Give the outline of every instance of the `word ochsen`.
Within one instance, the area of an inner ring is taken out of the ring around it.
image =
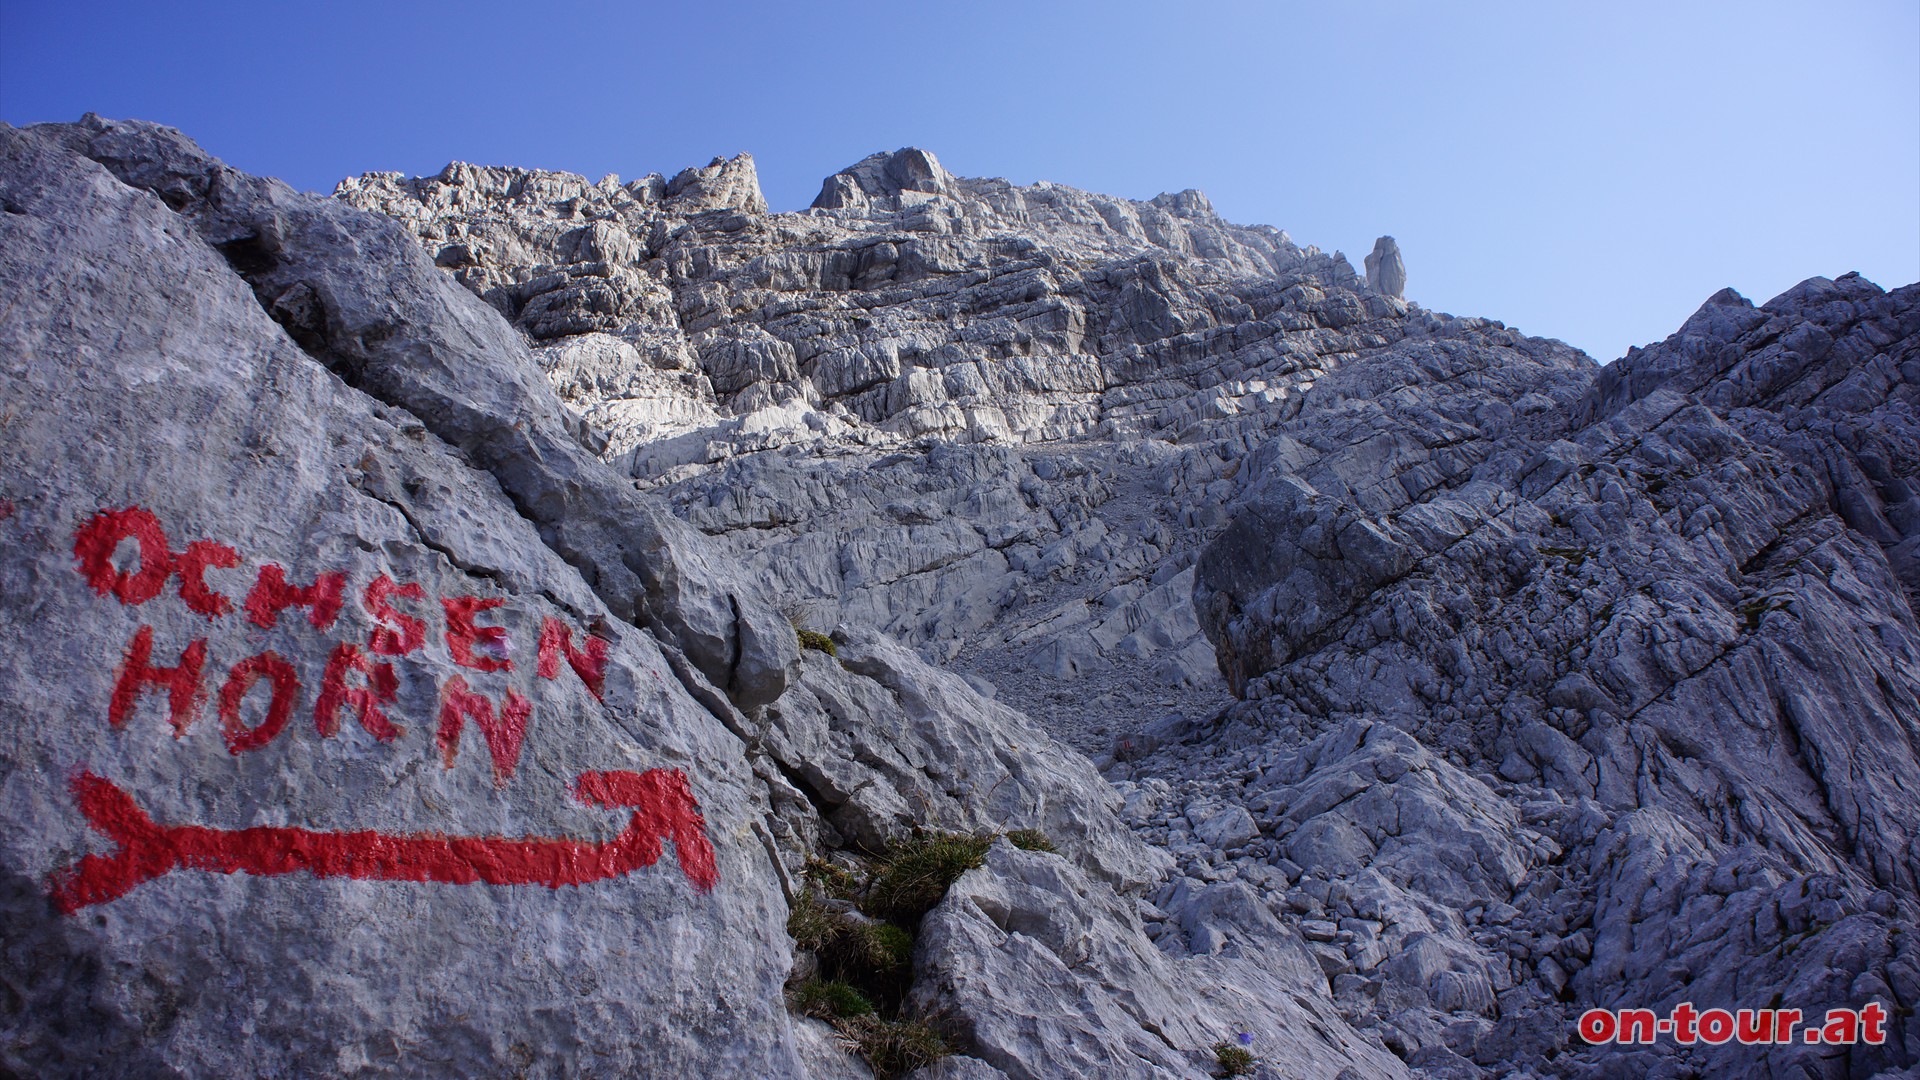
[[[1648,1044],[1665,1035],[1684,1046],[1698,1042],[1715,1046],[1736,1040],[1741,1045],[1789,1044],[1798,1042],[1810,1045],[1883,1044],[1886,1040],[1887,1009],[1878,1002],[1870,1002],[1859,1009],[1837,1008],[1828,1010],[1824,1024],[1807,1027],[1797,1041],[1793,1034],[1806,1018],[1800,1009],[1710,1009],[1698,1012],[1690,1002],[1676,1005],[1667,1017],[1659,1017],[1650,1009],[1589,1009],[1578,1018],[1578,1035],[1589,1044]]]

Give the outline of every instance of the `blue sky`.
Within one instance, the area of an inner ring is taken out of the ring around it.
[[[1195,186],[1229,219],[1285,227],[1299,243],[1344,250],[1356,265],[1381,232],[1397,236],[1409,269],[1408,296],[1431,308],[1490,317],[1580,346],[1604,361],[1672,331],[1708,294],[1728,284],[1761,301],[1806,276],[1858,270],[1887,288],[1920,280],[1920,5],[1908,0],[1825,3],[1446,4],[1389,0],[1246,3],[560,3],[36,3],[0,0],[0,119],[16,124],[74,118],[84,111],[172,123],[236,166],[325,192],[341,176],[377,169],[430,174],[451,159],[639,176],[751,150],[774,208],[805,207],[825,175],[875,150],[922,145],[957,173],[1052,181],[1139,198]]]

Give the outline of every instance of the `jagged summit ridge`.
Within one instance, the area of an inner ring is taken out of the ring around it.
[[[1223,303],[1272,313],[1264,343],[1249,332],[1244,374],[1227,392],[1235,397],[1268,389],[1258,369],[1285,362],[1282,334],[1341,327],[1406,308],[1367,289],[1342,258],[1296,247],[1282,232],[1225,223],[1196,191],[1136,203],[1063,187],[953,178],[930,153],[909,149],[874,155],[828,179],[816,209],[803,214],[765,214],[740,159],[708,167],[716,175],[691,187],[652,179],[624,185],[551,173],[496,174],[453,165],[437,177],[411,180],[378,173],[341,183],[338,197],[409,221],[441,262],[539,342],[565,343],[548,354],[560,391],[596,381],[613,357],[630,373],[621,393],[600,393],[596,426],[610,436],[612,454],[646,445],[625,467],[645,481],[740,450],[796,441],[902,445],[927,437],[976,441],[1060,439],[1113,423],[1128,428],[1177,424],[1213,409],[1218,381],[1203,371],[1199,383],[1155,356],[1171,338],[1224,326]],[[1340,351],[1303,338],[1295,351]]]

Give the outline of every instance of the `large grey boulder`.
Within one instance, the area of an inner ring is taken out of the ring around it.
[[[1223,940],[1218,954],[1171,958],[1145,936],[1136,910],[1056,856],[1024,852],[1002,842],[989,851],[986,864],[961,878],[923,925],[915,994],[922,1008],[964,1032],[976,1055],[1018,1080],[1081,1076],[1205,1078],[1216,1074],[1213,1047],[1247,1034],[1268,1075],[1402,1077],[1410,1075],[1395,1057],[1353,1035],[1333,1005],[1323,977],[1297,938],[1290,937],[1244,885],[1219,889],[1205,898],[1206,922]]]
[[[861,627],[841,628],[836,657],[810,650],[799,685],[768,712],[769,723],[761,745],[817,808],[844,848],[876,852],[922,825],[967,832],[1037,829],[1065,854],[1112,887],[1138,893],[1165,876],[1172,860],[1132,836],[1115,814],[1121,802],[1084,757],[1053,741],[1022,715],[980,696],[958,676],[933,668],[910,650]]]
[[[948,195],[953,193],[954,179],[930,152],[914,148],[904,148],[892,153],[877,153],[827,178],[812,206],[821,209],[864,208],[874,206],[877,201],[888,208],[899,210],[908,192],[924,195]]]
[[[779,990],[788,962],[784,905],[755,826],[766,805],[739,741],[681,688],[652,637],[587,583],[571,549],[532,519],[562,513],[579,491],[534,466],[564,441],[524,353],[468,295],[373,283],[418,248],[268,184],[251,203],[226,170],[158,168],[149,192],[68,148],[107,131],[0,128],[0,378],[7,388],[0,621],[9,678],[0,690],[0,802],[4,802],[5,1068],[40,1076],[565,1075],[600,1070],[801,1076]],[[394,400],[361,391],[295,344],[267,311],[298,282],[327,313],[336,365]],[[543,665],[538,642],[556,627],[581,658]],[[257,233],[208,236],[216,219],[240,205]],[[291,265],[286,279],[267,271],[268,304],[235,266]],[[360,280],[307,245],[358,252]],[[359,303],[438,308],[373,319]],[[346,693],[326,707],[330,669]]]

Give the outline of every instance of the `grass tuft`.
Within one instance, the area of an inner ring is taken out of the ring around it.
[[[874,972],[882,974],[896,973],[910,966],[915,942],[913,935],[900,927],[884,921],[862,925],[848,935],[849,951]]]
[[[821,949],[835,937],[838,927],[832,914],[810,890],[802,890],[795,899],[790,910],[787,931],[798,949],[813,951]]]
[[[796,633],[800,646],[804,649],[810,649],[823,652],[831,656],[837,656],[837,647],[832,637],[827,634],[807,629],[796,627]]]
[[[1788,609],[1791,602],[1780,595],[1759,597],[1739,607],[1739,612],[1743,616],[1746,629],[1749,633],[1758,631],[1767,613]]]
[[[849,900],[857,898],[861,889],[860,877],[851,870],[816,856],[809,859],[803,872],[805,877],[816,884],[830,897]]]
[[[880,860],[863,905],[868,914],[906,924],[914,923],[941,901],[950,885],[968,870],[981,866],[995,834],[927,833],[893,844]]]
[[[1051,840],[1041,831],[1033,829],[1017,829],[1006,833],[1006,839],[1016,847],[1028,851],[1054,853],[1058,850]]]
[[[1248,1075],[1253,1071],[1254,1057],[1248,1050],[1223,1041],[1213,1048],[1218,1064],[1224,1071],[1221,1075],[1228,1077]]]
[[[892,1080],[932,1064],[953,1052],[938,1032],[924,1022],[916,1020],[884,1020],[870,1015],[839,1022],[836,1026],[852,1043],[874,1072],[877,1080]]]
[[[1569,568],[1579,568],[1591,554],[1591,550],[1584,547],[1540,546],[1537,550],[1543,555],[1555,557],[1564,560]]]

